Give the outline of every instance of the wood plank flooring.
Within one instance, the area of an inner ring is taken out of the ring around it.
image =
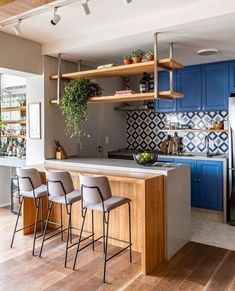
[[[171,290],[184,290],[235,291],[235,252],[219,248],[191,242],[189,243],[168,262],[163,263],[149,276],[141,275],[140,256],[137,252],[133,254],[133,263],[129,264],[128,253],[124,253],[108,263],[107,276],[107,283],[103,285],[102,280],[103,263],[101,251],[102,251],[102,244],[98,243],[94,252],[90,249],[83,250],[78,258],[77,271],[73,271],[71,268],[74,256],[74,251],[70,250],[68,264],[70,268],[63,268],[64,250],[64,244],[58,237],[46,243],[42,260],[31,255],[32,240],[32,236],[23,236],[20,232],[16,236],[15,245],[13,249],[9,248],[10,241],[16,216],[10,213],[9,209],[0,209],[0,290],[25,290],[45,290],[49,291],[60,290],[144,290],[159,290],[164,291]],[[110,246],[110,253],[115,252],[118,248]],[[38,242],[37,247],[41,244]]]

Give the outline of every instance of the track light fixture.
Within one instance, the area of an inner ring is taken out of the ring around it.
[[[54,10],[54,15],[51,21],[52,26],[53,25],[56,25],[61,19],[60,15],[58,14],[57,13],[57,9],[59,8],[55,7]]]
[[[81,3],[81,8],[84,15],[89,15],[91,13],[88,5],[88,0],[86,0]]]
[[[124,5],[125,3],[126,5],[131,3],[133,1],[131,0],[122,0],[124,1]]]
[[[19,18],[17,22],[13,27],[13,29],[16,35],[20,35],[21,31],[20,26],[22,20],[20,19]]]

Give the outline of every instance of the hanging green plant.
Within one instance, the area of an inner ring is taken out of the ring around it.
[[[72,137],[77,136],[79,142],[81,136],[86,134],[84,128],[84,122],[87,118],[87,102],[90,97],[95,96],[101,96],[103,89],[96,83],[86,79],[81,79],[77,80],[73,80],[68,83],[64,88],[60,104],[60,108],[65,116],[65,120],[68,132]]]

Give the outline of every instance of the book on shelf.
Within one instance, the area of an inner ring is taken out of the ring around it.
[[[115,96],[124,95],[128,95],[134,94],[138,93],[132,90],[116,90],[115,92]]]

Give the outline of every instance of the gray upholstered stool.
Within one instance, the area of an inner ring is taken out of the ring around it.
[[[23,230],[32,226],[34,226],[34,231],[33,246],[32,255],[35,255],[35,245],[36,239],[43,235],[37,235],[37,227],[38,223],[41,223],[41,228],[43,233],[44,222],[43,221],[43,203],[42,198],[48,195],[46,185],[42,185],[41,179],[39,173],[36,169],[32,168],[17,168],[18,191],[19,203],[20,204],[19,211],[17,217],[15,226],[11,243],[11,247],[13,247],[14,240],[16,232]],[[36,208],[36,212],[35,223],[24,227],[20,229],[17,229],[18,224],[24,198],[24,197],[28,197],[33,199]],[[40,204],[41,206],[41,218],[39,221],[39,214]]]
[[[72,226],[71,222],[72,210],[72,206],[75,202],[80,201],[81,197],[80,191],[74,190],[73,182],[71,176],[68,172],[51,172],[47,171],[46,173],[48,197],[48,211],[46,223],[43,236],[39,257],[41,257],[43,249],[44,243],[47,240],[56,235],[61,234],[61,238],[63,241],[63,231],[67,231],[66,249],[65,260],[64,264],[66,268],[67,263],[67,259],[68,249],[72,246],[69,246],[69,237],[72,244]],[[57,203],[61,205],[61,231],[51,236],[46,238],[48,224],[50,223],[50,217],[53,203]],[[66,210],[68,217],[68,225],[66,229],[63,229],[62,220],[62,205],[66,205]]]
[[[102,238],[103,238],[104,256],[104,261],[103,282],[105,282],[106,272],[106,263],[111,259],[123,251],[129,248],[130,252],[130,262],[132,261],[131,244],[131,211],[130,204],[131,200],[124,197],[112,196],[111,190],[108,178],[103,176],[98,177],[88,176],[81,174],[80,175],[81,195],[82,217],[83,219],[76,252],[73,269],[75,270],[78,252],[92,244],[94,250],[94,242]],[[107,252],[108,248],[109,228],[109,217],[110,211],[119,207],[128,203],[129,221],[129,241],[121,241],[129,244],[124,248],[123,248],[115,254],[109,257]],[[92,232],[94,236],[93,219],[93,211],[99,211],[103,213],[103,236],[95,240],[93,235],[93,241],[80,249],[80,244],[82,240],[82,234],[87,211],[89,208],[92,212]]]

